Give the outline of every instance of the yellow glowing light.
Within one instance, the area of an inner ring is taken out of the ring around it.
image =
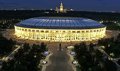
[[[107,27],[102,28],[90,29],[76,29],[78,30],[70,29],[72,30],[66,29],[61,29],[63,30],[57,29],[41,29],[27,28],[15,26],[15,34],[17,37],[21,36],[21,38],[33,40],[37,40],[52,41],[58,42],[60,41],[64,42],[68,41],[66,42],[75,41],[90,41],[102,38],[105,36],[106,28]],[[99,31],[100,29],[102,31]],[[22,28],[20,29],[17,28]],[[27,38],[24,37],[26,36]],[[98,31],[96,31],[97,29]]]
[[[62,11],[64,9],[61,8],[60,10]]]

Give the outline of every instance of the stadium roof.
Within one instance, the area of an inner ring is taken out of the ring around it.
[[[84,18],[77,18],[71,17],[73,18],[65,17],[37,17],[33,18],[27,19],[16,24],[15,26],[23,27],[28,28],[32,28],[47,29],[90,29],[99,28],[106,27],[106,26],[96,21],[90,19]]]

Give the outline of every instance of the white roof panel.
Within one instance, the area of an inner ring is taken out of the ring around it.
[[[38,27],[42,26],[51,27],[62,27],[60,28],[65,27],[71,27],[69,28],[74,27],[83,27],[81,28],[86,27],[84,28],[94,26],[102,27],[105,26],[100,23],[96,21],[90,19],[84,18],[66,18],[62,17],[64,18],[56,17],[57,18],[53,17],[34,17],[36,18],[32,18],[24,20],[18,23],[18,25],[22,24],[28,26],[26,25],[33,26],[37,26],[35,27],[39,26]]]

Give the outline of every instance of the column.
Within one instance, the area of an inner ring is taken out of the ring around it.
[[[31,35],[33,34],[31,29]],[[31,39],[32,39],[32,35],[31,37],[30,35]]]
[[[86,35],[87,37],[86,31],[85,29],[85,38],[84,38],[86,42],[86,37],[87,39]]]
[[[47,39],[45,40],[48,40],[48,35],[46,34]]]
[[[98,40],[100,37],[100,28],[98,31],[99,35],[98,33]]]
[[[70,41],[72,41],[72,36],[71,38],[72,34],[72,32],[70,36]]]
[[[91,37],[91,40],[93,40],[94,35],[94,30],[92,30],[92,34],[91,34],[93,37]]]
[[[76,30],[76,40],[78,40],[78,39],[77,36],[78,38],[77,32]]]
[[[90,38],[90,31],[89,29],[87,33],[88,37],[88,41]]]
[[[25,28],[24,30],[24,35],[23,33],[25,39]]]
[[[39,35],[40,39],[41,41],[41,35]]]
[[[19,36],[21,36],[22,32],[20,28],[20,31]]]
[[[76,33],[74,34],[75,38],[75,42],[76,40]]]
[[[34,35],[35,33],[35,41],[37,39],[36,30],[35,31]]]
[[[45,35],[45,41],[46,39],[46,33]]]
[[[20,36],[23,37],[23,32],[21,28],[22,35]]]
[[[26,33],[27,35],[27,40],[29,36],[28,28],[26,32],[28,33]]]
[[[95,34],[97,40],[98,37],[97,34],[98,33],[96,29],[95,31],[96,35]]]
[[[36,34],[36,39],[38,39],[38,32],[36,32],[37,36]]]

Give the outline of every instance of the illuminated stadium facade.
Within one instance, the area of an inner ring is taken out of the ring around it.
[[[55,42],[63,42],[80,41],[90,41],[102,38],[105,36],[106,28],[106,26],[96,21],[90,19],[84,18],[77,18],[71,17],[73,18],[57,17],[37,17],[28,19],[25,20],[20,22],[13,26],[15,26],[15,35],[18,37],[20,37],[24,39],[35,40]]]

